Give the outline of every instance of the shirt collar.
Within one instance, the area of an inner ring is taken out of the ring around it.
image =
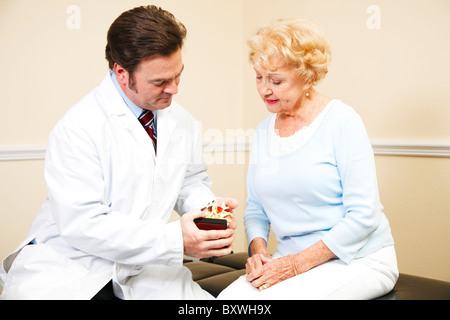
[[[125,94],[121,88],[117,80],[114,72],[112,71],[110,71],[110,76],[116,88],[121,96],[128,107],[133,113],[137,118],[139,117],[142,112],[143,109],[138,106],[129,99]]]

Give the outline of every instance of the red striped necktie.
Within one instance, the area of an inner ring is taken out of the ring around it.
[[[148,110],[143,110],[141,114],[138,118],[150,137],[153,143],[156,152],[157,143],[157,139],[156,132],[154,124],[154,117],[153,112],[152,112]]]

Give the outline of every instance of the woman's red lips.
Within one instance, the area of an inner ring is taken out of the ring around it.
[[[270,104],[274,104],[278,102],[280,100],[277,100],[265,99],[266,103]]]

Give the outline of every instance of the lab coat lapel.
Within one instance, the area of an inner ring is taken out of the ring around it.
[[[157,111],[157,118],[156,116],[157,122],[157,163],[164,161],[165,154],[167,150],[170,146],[171,137],[176,127],[176,124],[171,115],[173,107],[170,106],[165,109]]]
[[[111,117],[117,117],[117,124],[122,126],[123,129],[129,131],[130,134],[139,144],[153,155],[153,161],[156,161],[153,144],[147,133],[139,121],[123,100],[112,82],[109,72],[100,86],[105,110],[109,115]]]

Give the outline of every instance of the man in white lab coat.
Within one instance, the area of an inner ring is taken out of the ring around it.
[[[183,66],[181,51],[186,34],[186,28],[168,12],[154,6],[133,8],[119,16],[109,29],[106,55],[110,69],[101,84],[68,111],[51,132],[48,141],[45,168],[48,195],[26,238],[13,253],[4,260],[0,274],[2,289],[1,299],[88,299],[108,296],[123,299],[207,299],[212,297],[195,283],[189,270],[182,265],[183,254],[199,258],[230,254],[236,225],[234,219],[227,230],[200,231],[192,220],[205,215],[200,209],[214,199],[202,154],[201,133],[194,118],[171,98],[177,93]],[[138,119],[146,109],[153,113],[154,142]],[[182,215],[179,221],[168,223],[173,209]],[[224,199],[232,210],[238,205],[234,199]]]

